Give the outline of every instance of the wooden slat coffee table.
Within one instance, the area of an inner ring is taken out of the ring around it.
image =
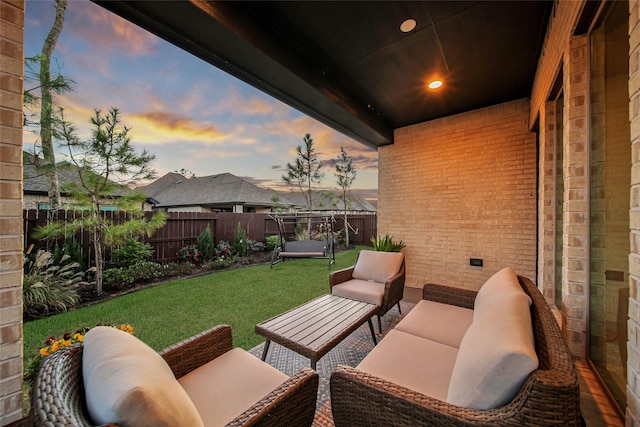
[[[266,338],[261,360],[265,360],[271,341],[275,342],[310,359],[312,368],[316,370],[316,362],[351,333],[363,324],[368,321],[369,326],[374,344],[377,344],[371,318],[378,308],[374,305],[328,294],[318,298],[270,319],[255,326],[256,333]]]

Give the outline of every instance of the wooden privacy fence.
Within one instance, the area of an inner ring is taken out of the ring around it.
[[[239,224],[247,233],[247,238],[264,242],[267,236],[279,234],[277,224],[268,214],[250,213],[206,213],[172,212],[167,214],[167,223],[150,237],[144,237],[140,240],[151,245],[154,251],[152,261],[162,263],[172,262],[178,260],[177,251],[186,245],[195,244],[199,235],[209,224],[216,245],[221,241],[232,242]],[[70,222],[84,215],[82,211],[23,210],[25,250],[47,249],[52,250],[55,242],[40,241],[33,238],[33,231],[38,227],[46,224],[51,221],[61,221]],[[369,245],[371,237],[377,235],[377,214],[364,214],[362,215],[348,215],[348,221],[352,228],[359,233],[350,232],[350,243]],[[83,231],[74,236],[83,248],[83,255],[90,266],[93,255],[92,243],[88,231]],[[131,217],[125,212],[106,211],[101,214],[115,223],[123,223]],[[335,230],[342,230],[344,226],[343,215],[337,214]],[[149,218],[154,214],[146,211],[145,218]]]

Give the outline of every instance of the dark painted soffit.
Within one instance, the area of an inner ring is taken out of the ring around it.
[[[426,1],[324,2],[302,1],[268,2],[156,1],[123,1],[115,0],[96,3],[356,140],[374,148],[393,143],[393,131],[397,128],[529,96],[553,1]],[[433,75],[445,80],[445,86],[438,92],[428,92],[424,86]],[[400,22],[408,18],[417,20],[417,29],[407,34],[399,31]]]

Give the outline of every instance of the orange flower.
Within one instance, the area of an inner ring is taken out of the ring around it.
[[[42,348],[39,351],[40,354],[46,357],[47,356],[50,354],[48,348],[46,347]]]

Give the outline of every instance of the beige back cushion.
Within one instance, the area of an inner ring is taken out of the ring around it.
[[[94,423],[99,424],[114,423],[127,426],[203,426],[203,422],[186,392],[175,378],[170,368],[161,356],[150,347],[132,335],[111,327],[100,326],[92,329],[85,335],[82,362],[82,371],[86,397],[87,408]]]
[[[538,367],[538,359],[535,350],[528,296],[522,294],[513,294],[502,299],[500,303],[492,305],[490,309],[474,320],[464,336],[460,345],[449,387],[447,401],[461,407],[477,409],[492,409],[507,403],[513,399],[530,373]]]
[[[516,273],[511,268],[507,267],[499,271],[487,280],[479,290],[475,299],[474,306],[474,319],[479,316],[493,304],[497,302],[502,298],[515,294],[520,294],[528,297],[519,283]],[[529,298],[529,304],[532,302]]]
[[[397,252],[382,252],[366,250],[362,250],[359,254],[352,276],[354,279],[369,280],[381,283],[385,283],[390,278],[399,272],[404,258],[403,253]]]

